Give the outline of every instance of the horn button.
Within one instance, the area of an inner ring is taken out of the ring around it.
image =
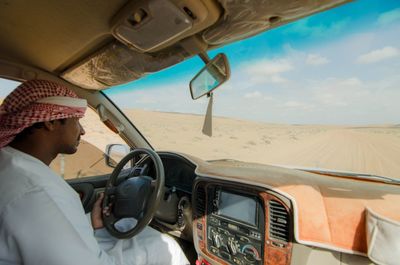
[[[131,178],[126,180],[117,186],[115,192],[115,204],[114,213],[117,218],[124,218],[129,217],[140,218],[146,208],[150,195],[152,191],[151,182],[151,178],[147,176],[139,176],[141,177]]]

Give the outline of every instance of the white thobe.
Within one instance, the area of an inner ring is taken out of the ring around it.
[[[85,213],[78,195],[64,180],[38,159],[10,147],[5,147],[0,150],[0,265],[7,264],[44,265],[72,265],[83,264],[87,265],[122,264],[188,264],[187,260],[179,246],[172,238],[148,227],[143,232],[131,239],[125,240],[118,240],[110,236],[104,228],[94,231]]]

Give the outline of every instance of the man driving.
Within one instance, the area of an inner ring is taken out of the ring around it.
[[[86,216],[78,194],[59,176],[48,167],[58,154],[72,154],[76,152],[81,136],[86,133],[78,120],[84,116],[86,108],[86,100],[78,98],[74,92],[65,86],[47,80],[32,80],[23,83],[7,96],[0,108],[0,264],[74,265],[79,264],[95,265],[104,264],[189,264],[179,245],[170,237],[148,227],[135,237],[127,240],[114,239],[103,226],[101,204],[103,197],[99,197],[94,205],[90,218]]]

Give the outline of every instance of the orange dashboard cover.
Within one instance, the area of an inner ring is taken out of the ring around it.
[[[367,207],[379,214],[395,221],[400,221],[400,186],[368,181],[359,180],[315,174],[303,171],[270,166],[233,161],[216,161],[210,163],[190,158],[197,166],[196,173],[201,176],[206,176],[261,186],[272,189],[289,198],[293,203],[294,231],[296,239],[299,243],[350,253],[367,254],[367,249],[365,212]]]
[[[298,240],[308,242],[319,243],[330,246],[336,250],[346,250],[350,252],[358,252],[367,254],[366,223],[365,215],[367,207],[379,214],[393,220],[400,221],[400,187],[384,185],[377,183],[363,183],[359,181],[347,181],[341,179],[339,182],[335,177],[334,185],[316,184],[309,183],[308,185],[289,185],[278,188],[288,194],[296,201],[297,207],[297,232]],[[374,185],[376,187],[364,189],[364,186]]]

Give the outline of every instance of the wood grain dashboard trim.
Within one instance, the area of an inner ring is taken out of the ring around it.
[[[264,253],[264,265],[285,265],[290,264],[291,258],[292,245],[291,240],[288,242],[283,242],[274,239],[270,237],[269,224],[270,217],[269,214],[269,209],[268,205],[271,200],[279,201],[286,209],[290,217],[292,214],[289,207],[281,200],[278,197],[266,192],[260,192],[259,196],[263,198],[264,207],[265,211],[265,230]],[[292,225],[289,225],[289,239],[293,238],[293,234]]]

